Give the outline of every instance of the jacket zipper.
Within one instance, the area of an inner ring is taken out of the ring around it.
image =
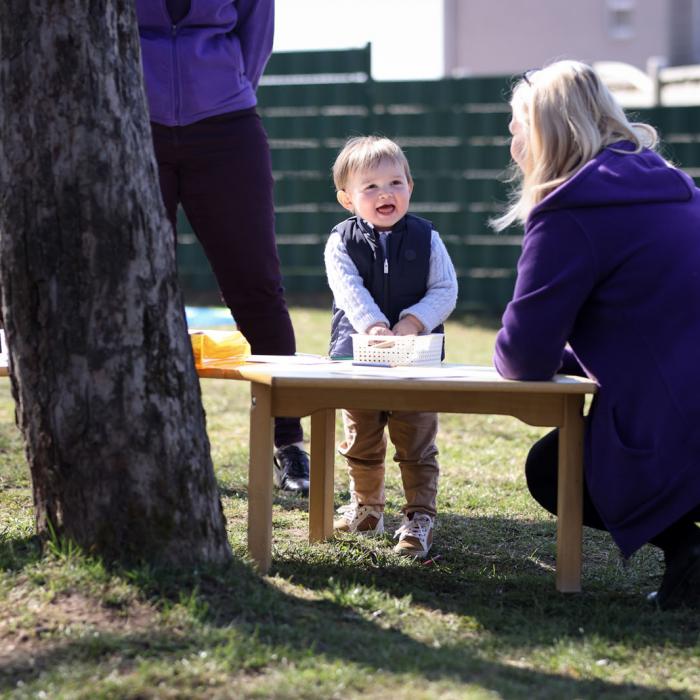
[[[173,68],[173,104],[175,121],[179,126],[180,122],[180,101],[179,78],[179,67],[178,56],[176,46],[176,42],[178,29],[177,25],[172,25],[171,30],[172,46]]]
[[[389,309],[389,272],[388,249],[388,245],[389,241],[387,239],[387,251],[384,255],[383,274],[383,285],[384,303],[385,313],[389,314],[388,313]]]

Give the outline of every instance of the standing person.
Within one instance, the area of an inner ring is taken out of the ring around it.
[[[330,357],[352,355],[352,332],[380,335],[411,335],[442,331],[442,324],[455,307],[457,296],[456,273],[442,241],[429,221],[407,213],[413,186],[408,162],[398,145],[388,139],[371,136],[350,139],[337,157],[332,171],[339,203],[354,215],[333,228],[325,249],[325,262],[329,285],[334,295]],[[387,427],[396,452],[394,459],[399,463],[406,500],[403,520],[395,535],[399,539],[395,552],[424,559],[432,544],[439,470],[435,441],[438,423],[437,413],[360,410],[343,410],[345,437],[339,449],[349,465],[351,502],[340,509],[334,527],[337,533],[383,534],[385,456],[387,444],[383,428]]]
[[[523,76],[512,94],[511,154],[520,171],[520,187],[510,209],[493,223],[498,230],[518,220],[526,224],[513,299],[505,310],[502,327],[497,336],[494,361],[499,373],[510,379],[545,380],[557,372],[586,375],[600,386],[585,423],[584,525],[609,531],[625,557],[649,542],[664,551],[665,571],[660,588],[648,597],[662,608],[700,604],[700,443],[700,374],[696,366],[700,344],[700,192],[689,177],[655,154],[656,133],[651,126],[631,122],[592,68],[579,62],[562,61]],[[551,512],[556,513],[558,432],[554,431],[533,445],[526,462],[526,476],[532,496]]]
[[[274,231],[273,182],[268,140],[256,110],[256,88],[272,49],[274,25],[274,0],[136,0],[145,81],[162,196],[174,231],[179,201],[209,259],[223,298],[255,354],[294,355],[295,336],[284,297]],[[304,449],[301,424],[299,418],[275,418],[274,482],[278,488],[306,495],[309,487],[309,459]]]

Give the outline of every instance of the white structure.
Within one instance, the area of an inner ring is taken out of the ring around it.
[[[625,104],[641,106],[659,102],[669,104],[700,103],[700,82],[693,71],[664,69],[664,66],[687,66],[700,63],[700,0],[444,0],[445,74],[455,76],[516,74],[558,59],[571,58],[597,65]],[[668,80],[674,85],[663,86]]]

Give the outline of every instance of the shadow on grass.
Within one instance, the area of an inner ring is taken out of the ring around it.
[[[513,644],[528,647],[551,644],[553,638],[579,640],[586,635],[640,646],[670,643],[685,647],[696,644],[700,626],[700,617],[683,610],[661,613],[649,605],[644,596],[658,585],[663,569],[658,556],[652,553],[642,570],[624,566],[609,535],[584,528],[582,593],[562,594],[555,589],[556,520],[525,521],[495,517],[471,517],[441,512],[431,557],[439,557],[434,565],[409,565],[390,553],[394,543],[388,533],[383,539],[341,538],[315,546],[312,555],[306,547],[286,547],[282,536],[273,539],[279,548],[274,552],[271,572],[313,590],[327,590],[330,578],[342,585],[371,586],[388,595],[400,598],[410,595],[415,603],[435,612],[473,617],[480,625]],[[275,491],[275,503],[287,510],[307,510],[306,500]],[[387,533],[399,525],[399,515],[387,518]],[[347,494],[337,494],[340,502],[345,502]]]
[[[273,492],[273,506],[277,506],[286,511],[297,511],[308,512],[308,498],[288,492],[282,491],[275,489]],[[219,483],[219,491],[221,498],[229,498],[246,501],[248,500],[248,491],[247,486],[242,485],[238,486],[227,486]]]
[[[339,661],[357,666],[357,673],[367,676],[378,671],[396,677],[396,683],[411,683],[414,673],[430,681],[448,681],[474,685],[495,692],[501,697],[522,697],[533,694],[541,698],[618,698],[622,695],[641,699],[692,698],[688,692],[650,689],[634,683],[617,684],[598,679],[583,680],[555,673],[525,669],[483,658],[484,652],[471,638],[435,648],[396,629],[386,628],[368,614],[333,600],[311,600],[293,597],[255,574],[246,564],[237,561],[226,567],[193,574],[139,570],[124,573],[156,607],[190,598],[190,614],[197,618],[184,635],[179,631],[95,635],[73,640],[60,641],[29,656],[0,657],[0,690],[11,690],[21,680],[28,689],[45,674],[67,663],[94,665],[118,654],[121,668],[154,661],[164,664],[178,663],[184,656],[207,650],[225,662],[228,673],[275,670],[279,664],[273,659],[285,658],[297,666]],[[375,584],[405,596],[407,590],[396,591],[393,582],[400,572],[383,569]],[[278,561],[278,569],[293,568],[295,579],[302,576],[298,567]],[[541,621],[542,611],[528,612],[532,626]],[[441,579],[441,571],[432,571],[430,587]],[[316,578],[320,575],[319,566],[308,566]],[[349,576],[335,567],[333,575]],[[521,630],[518,643],[524,638]]]
[[[585,529],[583,556],[583,592],[576,594],[562,594],[555,589],[555,523],[518,521],[499,518],[470,518],[454,515],[441,515],[430,564],[404,562],[391,553],[392,543],[387,535],[381,540],[372,541],[356,537],[342,538],[320,545],[329,549],[311,566],[308,555],[299,557],[293,552],[273,558],[273,572],[307,588],[321,590],[328,588],[329,579],[349,588],[355,585],[372,587],[390,596],[400,598],[410,595],[413,603],[435,612],[458,615],[476,620],[481,627],[494,633],[505,646],[532,648],[559,640],[593,637],[638,647],[671,644],[683,647],[696,646],[700,625],[700,617],[683,610],[662,613],[648,605],[641,587],[649,581],[648,570],[626,574],[607,535]],[[591,539],[605,542],[607,557],[601,557],[600,544],[595,552]],[[592,561],[594,553],[606,561]]]
[[[40,540],[34,535],[21,538],[12,538],[0,537],[0,570],[5,571],[18,571],[31,564],[40,560],[42,555],[42,550]]]

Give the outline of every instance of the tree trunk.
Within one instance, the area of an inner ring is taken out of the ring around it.
[[[0,286],[18,423],[24,436],[33,483],[37,530],[44,537],[53,528],[88,550],[112,560],[178,565],[227,562],[231,555],[210,455],[197,376],[194,369],[176,273],[174,238],[161,201],[142,81],[137,27],[132,0],[1,0],[0,11]]]

